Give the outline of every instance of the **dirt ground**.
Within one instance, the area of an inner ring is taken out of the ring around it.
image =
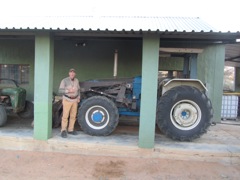
[[[120,157],[98,156],[90,156],[69,154],[41,152],[21,151],[0,150],[0,180],[45,180],[52,179],[76,180],[87,179],[108,180],[112,179],[129,180],[142,180],[154,179],[158,180],[165,179],[169,180],[176,179],[180,180],[193,179],[203,180],[212,179],[240,179],[240,163],[231,163],[227,164],[222,162],[215,162],[176,160],[172,159],[152,158],[128,158]]]

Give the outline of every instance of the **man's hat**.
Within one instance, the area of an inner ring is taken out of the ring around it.
[[[68,71],[71,72],[76,72],[75,69],[72,68]]]

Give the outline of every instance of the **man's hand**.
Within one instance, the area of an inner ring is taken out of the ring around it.
[[[77,102],[79,103],[80,102],[80,98],[78,98]]]

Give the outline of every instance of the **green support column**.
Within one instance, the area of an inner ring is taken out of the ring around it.
[[[49,33],[40,33],[35,36],[35,63],[34,86],[34,139],[45,140],[49,139],[52,135],[52,107],[53,77],[53,62],[54,62],[53,58],[54,54],[53,47],[53,39]]]
[[[214,111],[213,120],[215,122],[220,122],[221,120],[221,109],[223,90],[223,82],[224,70],[225,50],[225,46],[223,45],[215,45],[213,46],[209,46],[204,49],[203,53],[202,53],[198,55],[197,66],[198,69],[197,76],[202,82],[207,84],[206,85],[207,89],[208,89],[207,94],[210,99],[211,100]]]
[[[159,36],[155,35],[153,36],[148,35],[143,37],[142,63],[142,85],[141,102],[140,117],[139,140],[139,147],[144,148],[152,148],[154,147],[155,127],[156,116],[157,94],[158,75],[159,53],[159,46],[160,40]]]

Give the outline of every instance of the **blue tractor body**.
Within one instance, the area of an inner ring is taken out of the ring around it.
[[[132,87],[132,93],[130,94],[126,94],[126,98],[128,98],[128,99],[136,102],[136,110],[133,111],[132,109],[128,108],[124,108],[120,107],[118,108],[119,112],[119,115],[134,116],[140,116],[140,104],[141,100],[140,102],[141,94],[141,86],[142,78],[141,76],[137,76],[133,78]]]

